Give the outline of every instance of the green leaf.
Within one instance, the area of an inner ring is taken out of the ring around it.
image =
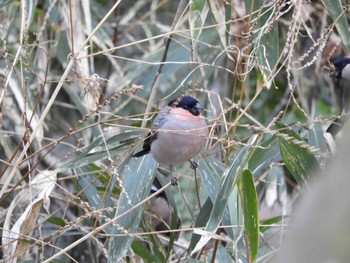
[[[321,151],[326,152],[328,149],[324,136],[324,132],[322,128],[322,125],[318,123],[316,123],[313,128],[307,130],[308,134],[308,141],[309,145],[314,147],[315,148],[320,150]]]
[[[79,154],[61,166],[64,169],[70,169],[88,164],[107,158],[115,156],[120,153],[122,147],[130,147],[129,141],[136,138],[138,138],[145,133],[140,131],[129,129],[131,130],[125,130],[120,133],[115,135],[110,138],[106,139],[104,136],[100,136],[97,138],[90,144],[83,148]],[[109,152],[106,151],[106,144],[108,146]]]
[[[148,234],[148,240],[149,244],[152,248],[152,251],[155,256],[162,262],[166,262],[166,252],[159,235],[154,234],[150,234],[149,236]]]
[[[254,176],[259,176],[266,168],[270,167],[271,163],[273,162],[280,161],[282,157],[281,157],[278,138],[277,136],[273,136],[261,144],[255,150],[249,160],[248,168],[253,171]]]
[[[345,8],[342,4],[341,0],[323,0],[323,2],[327,8],[332,18],[335,23],[337,30],[340,36],[345,47],[347,48],[348,52],[350,52],[350,46],[349,25],[346,16],[347,12],[343,13],[343,11]]]
[[[264,220],[260,222],[260,232],[263,233],[269,229],[272,225],[279,223],[282,219],[284,217],[280,216],[278,216]],[[286,218],[285,216],[284,218]]]
[[[205,227],[206,224],[210,216],[213,206],[213,204],[210,198],[207,198],[206,202],[204,204],[201,208],[196,220],[195,225],[196,228],[201,227]],[[200,236],[195,234],[193,234],[191,240],[189,248],[189,249],[191,252],[200,239]]]
[[[227,39],[226,28],[226,12],[225,7],[226,3],[223,1],[212,0],[208,0],[209,5],[213,16],[217,25],[216,27],[223,47],[226,47],[228,43]]]
[[[206,157],[200,164],[198,168],[202,181],[207,193],[210,198],[212,203],[214,203],[216,199],[217,194],[220,190],[220,181],[225,170],[225,168],[222,163],[218,162],[217,160],[212,157]],[[234,218],[237,218],[237,215],[230,213],[230,209],[226,206],[222,220],[224,225],[232,225],[237,223],[234,222]],[[230,227],[225,229],[227,235],[233,239],[235,238],[235,234],[239,232],[238,228],[234,229]],[[231,202],[231,195],[229,199]]]
[[[192,2],[191,9],[191,16],[189,19],[189,23],[191,31],[190,31],[193,44],[194,47],[196,43],[197,42],[201,34],[209,9],[207,5],[207,1],[205,0],[196,0]]]
[[[134,253],[141,257],[143,259],[147,262],[157,262],[161,263],[162,262],[159,258],[152,254],[150,250],[142,243],[138,241],[133,241],[131,245],[132,250],[133,248]]]
[[[254,31],[256,31],[253,36],[253,41],[255,45],[256,52],[257,64],[262,74],[265,86],[268,88],[271,86],[274,75],[280,52],[279,43],[280,40],[278,23],[274,20],[275,18],[274,14],[272,13],[274,9],[269,6],[275,3],[270,2],[270,4],[262,5],[261,1],[255,1],[245,0],[246,12],[251,15],[250,22],[255,25]]]
[[[193,0],[192,2],[191,9],[193,10],[197,10],[202,11],[206,3],[206,0]]]
[[[206,232],[215,233],[222,220],[228,201],[234,189],[236,179],[242,171],[244,165],[249,154],[251,149],[250,145],[253,145],[255,142],[257,137],[253,136],[244,148],[241,149],[231,162],[231,164],[224,172],[222,177],[221,182],[218,188],[216,199],[213,203],[213,208],[209,219],[206,225],[205,230]],[[201,239],[197,244],[192,253],[199,251],[210,239],[210,235],[202,235]],[[212,175],[203,174],[202,177],[205,184],[212,179]],[[210,178],[206,177],[209,176]]]
[[[83,189],[84,195],[88,201],[90,205],[96,209],[99,209],[107,207],[113,207],[114,205],[110,198],[105,198],[103,193],[102,193],[97,189],[104,186],[100,181],[95,175],[91,175],[91,169],[87,166],[83,167],[77,167],[74,171],[78,176],[78,182],[81,189]],[[103,214],[105,218],[111,218],[112,213],[103,210]],[[106,231],[108,232],[113,230],[113,227],[109,225],[106,227]]]
[[[123,234],[121,235],[110,238],[109,243],[109,262],[119,262],[119,260],[123,258],[129,249],[133,239],[133,238],[124,234],[129,233],[136,233],[140,223],[141,217],[144,208],[144,204],[136,208],[132,208],[149,196],[151,188],[156,172],[157,164],[150,154],[140,158],[132,158],[130,162],[122,183],[122,191],[119,198],[115,217],[120,217],[120,219],[114,223],[119,227],[114,227],[112,234]]]
[[[292,175],[298,183],[298,184],[303,185],[307,182],[311,174],[316,168],[320,168],[317,160],[307,144],[296,132],[290,129],[286,126],[280,123],[275,123],[276,127],[279,131],[279,141],[282,158],[286,166]]]
[[[51,216],[46,220],[49,222],[58,226],[63,227],[67,224],[65,222],[63,219],[57,217]]]
[[[103,185],[102,187],[97,187],[98,191],[103,192],[107,191],[106,190],[106,186],[109,186],[109,190],[107,193],[106,197],[110,198],[112,193],[114,198],[118,198],[121,190],[115,182],[118,176],[120,168],[118,170],[114,175],[114,176],[104,171],[97,165],[91,162],[88,166],[91,170],[95,171],[96,175]],[[122,166],[121,164],[121,168],[124,168],[124,163]]]
[[[245,239],[247,244],[248,258],[250,262],[255,262],[258,251],[259,245],[259,227],[258,204],[258,199],[256,191],[254,184],[253,173],[249,170],[244,170],[240,177],[239,176],[238,184],[240,192],[244,214]]]
[[[198,168],[202,181],[207,193],[211,199],[212,203],[214,203],[218,192],[220,191],[219,186],[220,188],[220,180],[221,180],[225,170],[225,166],[212,157],[206,157],[200,164]],[[231,206],[225,208],[224,214],[222,220],[224,225],[239,225],[239,222],[237,222],[236,218],[240,216],[233,212],[238,212],[239,211],[230,208],[238,202],[233,201],[234,197],[235,190],[234,189],[231,195],[230,194],[229,201]],[[236,235],[240,232],[240,228],[234,228],[228,227],[230,228],[225,228],[226,233],[230,238],[234,239]]]

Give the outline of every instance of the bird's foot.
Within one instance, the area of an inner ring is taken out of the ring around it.
[[[177,177],[173,177],[171,180],[171,185],[176,186],[178,185],[178,178]]]
[[[191,169],[196,170],[198,168],[198,164],[194,161],[192,160],[188,161],[190,162],[190,165]]]

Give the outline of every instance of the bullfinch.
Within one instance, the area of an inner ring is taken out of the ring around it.
[[[331,133],[334,136],[339,132],[342,126],[347,120],[350,117],[348,116],[350,109],[350,58],[341,58],[333,61],[334,70],[331,74],[334,81],[335,91],[337,96],[338,102],[343,113],[328,127],[327,132]]]
[[[350,58],[342,58],[335,60],[333,63],[335,69],[334,70],[331,74],[333,78],[335,85],[335,89],[340,92],[341,104],[341,109],[347,112],[350,110]]]
[[[133,157],[139,157],[149,153],[151,153],[155,160],[162,165],[179,166],[189,161],[193,169],[197,169],[197,164],[191,159],[199,153],[206,144],[208,136],[208,127],[206,122],[201,113],[203,108],[196,99],[190,96],[184,96],[177,99],[170,101],[160,112],[155,119],[151,130],[144,142],[143,149],[132,156]]]
[[[160,192],[157,196],[149,201],[150,206],[149,208],[150,214],[148,218],[149,223],[150,223],[154,230],[158,231],[169,230],[172,223],[174,210],[173,210],[165,192]],[[155,177],[151,190],[151,194],[159,191],[162,186],[158,179]],[[177,219],[176,224],[177,230],[180,226],[181,222],[177,215],[175,215]],[[170,235],[170,232],[166,234],[166,235]]]

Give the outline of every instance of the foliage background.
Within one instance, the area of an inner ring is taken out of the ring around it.
[[[31,261],[98,262],[124,260],[154,262],[179,261],[268,262],[280,246],[295,201],[300,191],[308,191],[310,181],[318,179],[310,173],[326,165],[334,147],[332,139],[325,140],[324,131],[332,120],[341,113],[337,91],[329,75],[332,59],[348,55],[350,41],[348,29],[349,10],[346,1],[211,1],[154,1],[24,1],[4,1],[0,2],[1,138],[1,187],[0,191],[1,255],[5,260]],[[194,95],[207,110],[205,114],[210,130],[209,145],[199,158],[199,166],[196,177],[187,165],[175,171],[181,182],[179,187],[171,187],[167,177],[162,176],[152,158],[130,159],[130,155],[142,144],[142,136],[149,131],[152,118],[165,102],[184,94]],[[157,230],[152,223],[160,215],[152,204],[165,192],[172,214],[166,231]],[[150,196],[150,189],[155,176],[164,187]]]

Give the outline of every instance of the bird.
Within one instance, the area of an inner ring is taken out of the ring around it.
[[[340,59],[336,59],[333,63],[334,67],[334,71],[330,74],[334,81],[335,85],[335,89],[338,91],[340,99],[340,104],[341,110],[345,110],[347,113],[350,109],[350,58],[338,58]]]
[[[331,125],[327,128],[326,132],[330,133],[334,136],[340,131],[343,124],[347,121],[349,117],[350,107],[350,58],[340,58],[333,61],[334,70],[330,75],[333,79],[334,83],[336,96],[341,110],[341,115],[334,120]]]
[[[189,161],[192,169],[196,169],[199,165],[192,160],[206,145],[208,138],[208,128],[207,123],[201,113],[204,109],[195,98],[188,96],[182,96],[182,97],[172,100],[166,105],[163,108],[154,120],[151,130],[144,141],[143,149],[131,156],[134,157],[140,157],[150,153],[157,162],[164,166],[180,166]]]
[[[167,195],[165,191],[159,193],[159,189],[162,188],[162,184],[160,182],[156,177],[153,183],[150,193],[151,194],[158,192],[158,195],[149,201],[149,206],[147,210],[150,212],[148,218],[147,223],[148,221],[155,231],[162,231],[166,230],[169,231],[171,227],[174,223],[173,220],[175,216],[176,222],[176,230],[181,226],[181,221],[176,212],[176,208],[175,211],[168,199]],[[169,233],[165,233],[166,235],[170,235],[170,231]],[[176,239],[178,236],[176,234]]]

